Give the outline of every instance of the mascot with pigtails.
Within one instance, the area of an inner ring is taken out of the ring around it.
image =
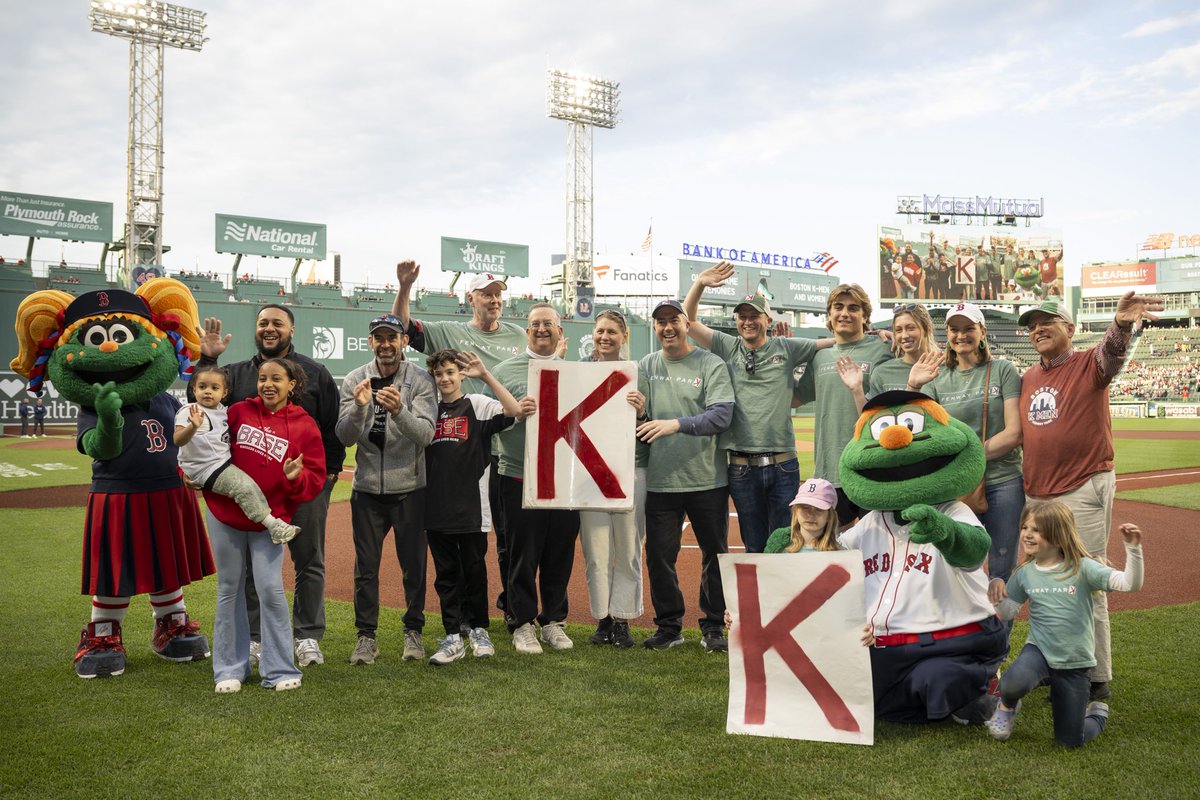
[[[20,303],[15,324],[20,353],[11,363],[13,370],[29,380],[29,395],[40,396],[48,379],[63,397],[80,404],[76,447],[94,459],[83,540],[82,594],[92,596],[91,620],[82,631],[75,657],[76,674],[83,679],[123,674],[126,658],[121,628],[132,595],[148,594],[156,618],[151,648],[162,658],[180,663],[208,657],[209,642],[186,612],[182,587],[215,572],[214,559],[194,494],[183,486],[173,436],[175,417],[182,404],[166,391],[176,378],[190,374],[192,360],[199,356],[198,309],[187,287],[174,279],[155,277],[133,292],[114,288],[74,296],[58,290],[38,291]]]

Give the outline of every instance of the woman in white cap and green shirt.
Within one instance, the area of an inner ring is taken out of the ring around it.
[[[987,342],[987,330],[982,310],[972,303],[959,303],[948,310],[946,320],[947,346],[941,368],[913,369],[909,386],[934,398],[954,417],[970,426],[983,440],[987,462],[985,475],[988,510],[978,516],[992,540],[988,561],[988,573],[991,580],[1005,581],[1010,576],[1016,560],[1021,514],[1025,504],[1022,476],[1021,433],[1019,404],[1021,377],[1016,367],[1008,360],[992,358]],[[985,387],[989,398],[985,434],[983,414]]]

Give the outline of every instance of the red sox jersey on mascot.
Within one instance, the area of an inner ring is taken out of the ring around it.
[[[179,402],[164,392],[177,377],[191,373],[191,360],[199,355],[196,305],[185,285],[172,279],[156,278],[145,282],[135,293],[117,289],[89,292],[76,298],[62,291],[38,291],[21,302],[15,324],[21,352],[11,361],[13,370],[29,379],[29,394],[40,396],[47,377],[63,396],[81,405],[77,431],[77,448],[94,459],[84,534],[82,592],[92,595],[92,619],[82,631],[75,657],[76,674],[83,678],[122,675],[127,663],[121,627],[132,594],[149,594],[154,613],[153,652],[177,663],[208,657],[208,642],[185,611],[182,587],[215,572],[213,556],[193,492],[183,488],[172,433]]]

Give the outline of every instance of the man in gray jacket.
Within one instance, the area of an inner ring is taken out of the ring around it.
[[[427,543],[424,527],[425,448],[432,440],[436,415],[435,389],[426,371],[404,360],[403,351],[408,342],[401,319],[389,314],[370,320],[369,341],[376,359],[346,375],[341,387],[337,436],[346,447],[357,443],[356,466],[351,503],[355,564],[354,608],[358,639],[349,663],[358,665],[371,664],[379,653],[376,637],[379,608],[378,575],[384,541],[392,529],[403,578],[406,605],[403,660],[424,659],[422,639],[426,582]]]

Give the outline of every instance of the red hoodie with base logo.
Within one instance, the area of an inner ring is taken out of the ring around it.
[[[297,507],[316,496],[322,489],[326,479],[325,452],[320,432],[315,422],[303,408],[290,402],[276,412],[269,411],[258,396],[236,403],[229,408],[228,421],[232,464],[250,476],[263,492],[274,516],[290,522]],[[219,521],[235,529],[249,531],[263,530],[263,526],[248,519],[234,500],[207,490],[203,493],[209,508]],[[304,455],[301,474],[293,481],[287,480],[283,468],[284,461],[300,455]]]

